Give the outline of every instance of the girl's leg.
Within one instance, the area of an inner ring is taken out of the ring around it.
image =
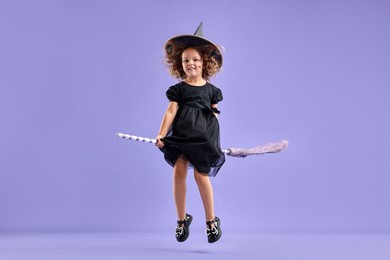
[[[208,175],[202,174],[195,170],[194,173],[195,179],[197,183],[205,210],[206,220],[206,226],[207,224],[206,232],[208,239],[208,243],[213,243],[219,240],[222,235],[222,231],[220,225],[220,219],[214,215],[214,206],[213,189]]]
[[[215,218],[214,211],[214,202],[213,189],[208,175],[200,173],[195,168],[194,172],[194,176],[200,193],[204,208],[205,212],[206,221],[211,221]]]
[[[173,190],[178,219],[182,220],[186,219],[186,181],[188,165],[188,161],[181,155],[182,156],[179,156],[174,166],[173,183]]]

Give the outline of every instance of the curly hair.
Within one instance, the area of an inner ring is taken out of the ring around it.
[[[208,81],[211,77],[215,76],[217,72],[221,71],[221,66],[215,58],[213,54],[215,51],[215,46],[211,45],[207,45],[199,46],[192,45],[167,43],[168,48],[166,49],[166,53],[165,60],[168,67],[171,75],[174,77],[182,80],[186,78],[186,74],[185,73],[182,66],[182,52],[188,48],[192,48],[196,50],[200,55],[203,61],[203,65],[204,69],[202,73],[203,78]]]

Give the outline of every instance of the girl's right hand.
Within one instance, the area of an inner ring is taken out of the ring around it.
[[[158,135],[156,138],[157,143],[155,145],[159,148],[165,147],[164,146],[164,142],[161,140],[159,140],[165,137],[161,135]]]

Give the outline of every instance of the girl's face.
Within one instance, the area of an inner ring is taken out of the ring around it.
[[[203,68],[203,61],[198,51],[192,48],[188,48],[183,51],[182,56],[182,64],[183,70],[188,78],[202,78]]]

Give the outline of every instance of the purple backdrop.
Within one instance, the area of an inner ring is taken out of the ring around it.
[[[390,4],[386,1],[225,1],[118,1],[56,1],[0,0],[0,232],[91,231],[132,231],[149,230],[172,231],[176,218],[171,189],[171,168],[165,162],[160,151],[151,145],[117,139],[114,134],[118,131],[155,138],[168,101],[165,96],[166,89],[178,81],[169,76],[163,62],[162,46],[173,35],[193,33],[200,21],[204,22],[204,35],[225,47],[223,72],[211,81],[223,90],[225,100],[220,103],[221,140],[223,147],[248,147],[287,138],[291,146],[283,153],[242,159],[230,158],[214,181],[216,212],[224,221],[225,230],[239,230],[244,223],[255,220],[254,231],[301,232],[390,232],[390,168],[389,159],[390,131],[389,104],[390,70]],[[203,207],[191,173],[188,180],[188,211],[196,217],[195,226],[204,227]]]

